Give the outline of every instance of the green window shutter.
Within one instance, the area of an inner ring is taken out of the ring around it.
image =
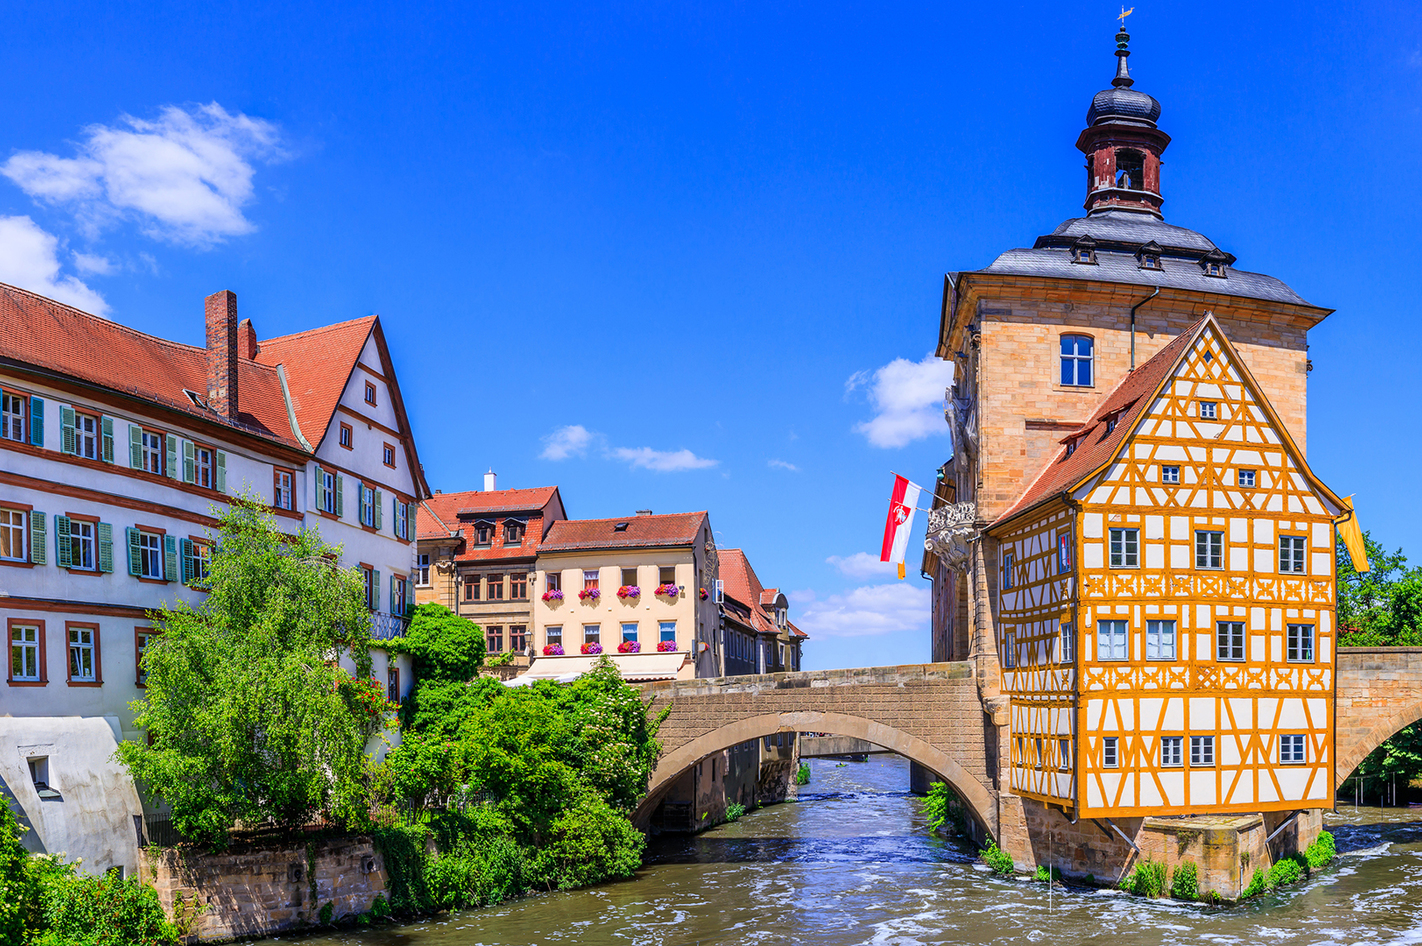
[[[128,557],[128,568],[129,574],[136,577],[141,575],[141,549],[139,543],[140,533],[138,529],[129,526],[126,530]]]
[[[188,584],[192,582],[195,571],[193,557],[193,544],[191,540],[185,538],[180,540],[180,544],[182,563],[182,579],[183,583]]]
[[[377,489],[374,492],[374,500],[373,504],[374,520],[373,527],[378,531],[382,528],[383,510],[383,496],[381,490]]]
[[[395,532],[398,538],[402,539],[406,538],[405,532],[407,512],[402,516],[402,509],[404,505],[397,497],[394,500],[393,512],[395,517]]]
[[[61,406],[62,445],[61,449],[63,453],[73,455],[77,453],[77,438],[75,426],[75,410],[70,406]]]
[[[379,598],[379,590],[381,586],[381,576],[379,570],[372,570],[372,600],[368,603],[373,610],[378,610]]]
[[[60,567],[67,568],[72,567],[72,548],[70,544],[70,519],[66,516],[56,515],[54,519],[56,538],[57,563]]]
[[[35,564],[47,564],[47,547],[46,514],[42,512],[32,511],[30,515],[31,538],[30,561]]]
[[[183,451],[183,474],[182,478],[185,483],[195,483],[195,445],[190,441],[184,440],[182,445]]]
[[[392,573],[390,577],[389,592],[389,611],[391,615],[396,615],[400,613],[397,610],[396,588],[397,584],[397,576]]]
[[[343,518],[343,478],[339,473],[334,476],[334,514],[339,518]]]
[[[176,537],[172,535],[165,535],[163,540],[164,548],[164,577],[167,582],[175,582],[178,578],[178,558]]]
[[[414,596],[412,588],[413,583],[413,576],[407,577],[406,588],[405,615],[408,616],[412,615],[415,608]]]
[[[323,480],[322,475],[322,470],[319,464],[314,464],[314,480],[315,484],[314,503],[312,504],[318,511],[324,509],[322,502],[321,489]]]
[[[107,416],[102,416],[100,425],[101,429],[101,454],[103,462],[114,463],[114,442],[113,419]]]
[[[216,475],[215,477],[216,489],[219,493],[226,493],[226,454],[222,451],[216,451]]]
[[[358,483],[357,490],[357,496],[358,502],[357,507],[357,517],[360,525],[366,525],[365,510],[365,492],[366,488],[363,483]]]
[[[143,465],[142,440],[143,432],[142,428],[133,424],[129,424],[130,452],[130,467],[134,469],[141,469]]]
[[[99,571],[106,573],[113,573],[112,526],[108,523],[100,522],[97,529],[98,539],[98,559]]]
[[[31,396],[30,401],[30,441],[32,445],[44,447],[44,400],[40,398]]]
[[[176,479],[179,474],[178,459],[178,438],[171,433],[166,436],[166,470],[168,477]]]

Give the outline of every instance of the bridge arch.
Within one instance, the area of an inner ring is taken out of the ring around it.
[[[1390,708],[1371,719],[1365,728],[1355,729],[1339,740],[1335,770],[1335,790],[1340,789],[1351,775],[1370,753],[1391,737],[1407,726],[1422,721],[1422,697],[1399,706]]]
[[[1340,788],[1367,755],[1404,727],[1422,720],[1422,647],[1340,647],[1337,652],[1335,689],[1336,699],[1334,766],[1335,790]]]
[[[950,755],[930,742],[887,724],[852,714],[812,711],[791,711],[760,714],[739,719],[702,734],[672,749],[659,758],[652,774],[647,794],[634,813],[633,821],[640,824],[647,821],[665,793],[680,776],[708,756],[748,741],[784,732],[822,732],[861,739],[886,748],[921,765],[955,790],[973,819],[993,837],[997,836],[996,803],[990,790]]]

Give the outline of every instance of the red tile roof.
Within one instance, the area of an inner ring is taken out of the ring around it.
[[[751,625],[759,632],[771,634],[781,631],[775,623],[773,612],[766,609],[774,608],[780,593],[777,588],[765,589],[751,566],[742,549],[722,549],[718,551],[719,563],[719,573],[725,595],[736,605],[742,606],[735,609],[738,613],[748,612]],[[791,624],[788,628],[795,636],[808,637]]]
[[[999,524],[1043,502],[1075,488],[1115,457],[1152,402],[1162,383],[1166,380],[1211,316],[1207,314],[1170,342],[1148,361],[1127,375],[1101,403],[1088,422],[1064,440],[1064,444],[1042,469],[1015,503],[993,523]],[[1108,421],[1115,415],[1116,423],[1108,433]],[[1074,450],[1068,455],[1067,442],[1076,442]]]
[[[542,546],[543,552],[585,549],[659,548],[693,545],[707,522],[707,512],[633,516],[606,519],[562,520],[553,524]],[[626,528],[620,531],[615,527],[626,523]]]
[[[564,514],[558,487],[439,493],[426,500],[417,511],[417,539],[444,539],[456,531],[461,547],[454,556],[457,562],[489,562],[507,559],[534,558],[542,546],[548,520],[561,518]],[[479,518],[499,518],[512,513],[526,514],[530,525],[518,546],[504,547],[501,529],[490,546],[473,546],[473,520]]]
[[[256,363],[274,368],[279,364],[284,368],[298,426],[313,448],[318,447],[326,432],[340,399],[376,321],[375,315],[259,342]],[[245,400],[246,391],[242,390],[239,396]]]

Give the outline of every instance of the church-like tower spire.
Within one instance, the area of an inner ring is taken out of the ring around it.
[[[1123,28],[1116,35],[1117,72],[1110,89],[1097,93],[1088,112],[1087,127],[1080,135],[1076,146],[1087,155],[1088,189],[1084,206],[1089,214],[1107,210],[1125,210],[1147,213],[1160,218],[1163,201],[1160,186],[1161,155],[1171,139],[1155,125],[1161,106],[1153,97],[1132,88],[1134,84],[1127,65],[1130,35]]]

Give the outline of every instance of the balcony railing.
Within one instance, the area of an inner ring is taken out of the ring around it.
[[[388,640],[404,636],[410,620],[408,617],[398,616],[383,612],[375,611],[370,613],[370,637],[375,640]]]

